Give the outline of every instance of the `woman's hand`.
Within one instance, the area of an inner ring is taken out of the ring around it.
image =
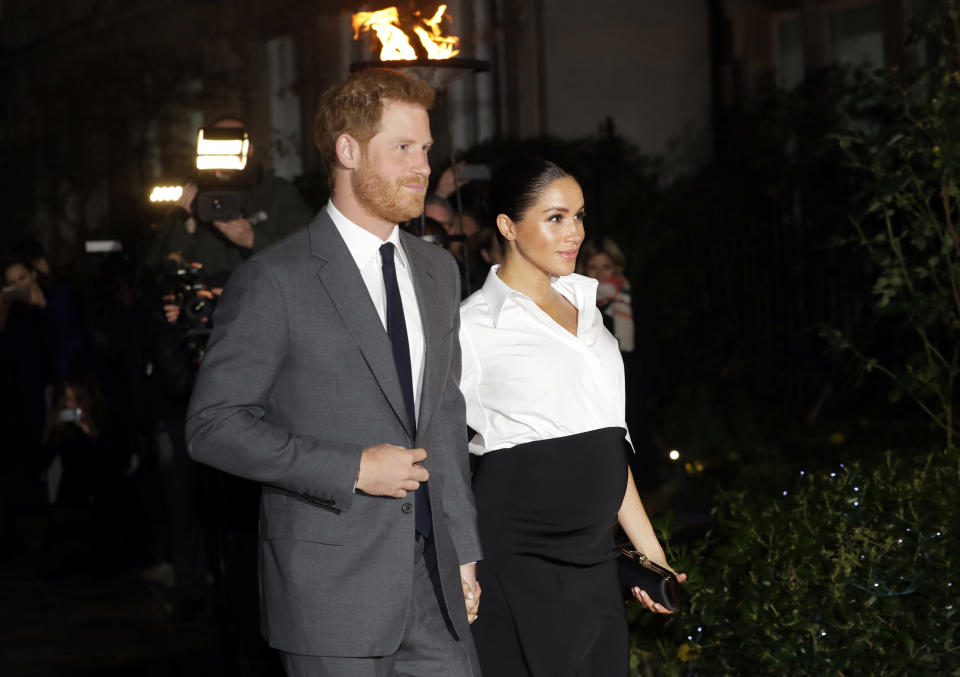
[[[476,620],[478,613],[481,590],[480,585],[476,578],[476,563],[460,565],[462,587],[464,596],[468,620],[470,625]]]
[[[670,614],[674,613],[653,600],[646,591],[635,586],[631,591],[635,599],[646,607],[650,611],[656,613]],[[678,583],[683,583],[687,578],[686,573],[676,574]],[[672,571],[672,568],[666,567]]]

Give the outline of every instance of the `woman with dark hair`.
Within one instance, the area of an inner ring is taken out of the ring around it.
[[[503,253],[503,263],[492,268],[482,288],[461,305],[462,389],[466,400],[468,425],[476,431],[469,448],[478,458],[473,482],[484,558],[479,564],[478,577],[484,588],[481,612],[472,627],[483,673],[500,677],[556,677],[566,675],[627,675],[628,637],[612,533],[618,521],[637,550],[665,567],[665,556],[641,503],[627,461],[631,451],[625,425],[623,365],[616,339],[606,330],[596,304],[596,281],[573,273],[584,234],[584,202],[579,183],[561,168],[545,160],[528,159],[509,164],[492,179],[488,201]],[[643,591],[634,588],[633,595],[653,612],[667,613]]]
[[[47,474],[48,499],[50,503],[50,523],[41,563],[44,574],[51,575],[79,571],[105,571],[118,570],[131,563],[143,563],[149,540],[139,507],[134,484],[129,476],[135,469],[133,432],[130,423],[111,415],[105,405],[101,391],[90,374],[73,374],[55,384],[51,406],[47,413],[38,464]]]

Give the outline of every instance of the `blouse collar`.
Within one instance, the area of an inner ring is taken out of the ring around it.
[[[571,274],[563,277],[551,276],[551,286],[571,302],[577,309],[580,317],[584,317],[584,311],[596,308],[596,292],[598,284],[597,280],[577,274]],[[492,265],[481,291],[488,306],[494,327],[496,327],[502,310],[509,298],[529,298],[524,294],[507,285],[497,274],[501,265]]]

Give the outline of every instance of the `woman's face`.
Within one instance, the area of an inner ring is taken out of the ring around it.
[[[590,257],[586,263],[585,271],[586,275],[599,281],[604,282],[610,280],[620,274],[620,271],[610,256],[605,253],[597,253]]]
[[[35,281],[35,273],[31,272],[27,267],[20,263],[16,263],[7,267],[4,273],[5,281],[6,285],[22,287],[30,287]]]
[[[563,276],[571,274],[575,268],[577,256],[584,237],[584,200],[580,185],[571,177],[564,177],[551,182],[537,200],[527,211],[519,222],[513,222],[504,215],[498,216],[498,225],[506,238],[513,243],[509,248],[511,256],[550,275]]]

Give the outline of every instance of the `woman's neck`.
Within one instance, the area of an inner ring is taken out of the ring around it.
[[[500,266],[498,270],[498,275],[503,282],[513,289],[524,294],[541,306],[547,303],[551,295],[552,291],[550,274],[524,261],[517,260],[513,257],[507,257]]]

